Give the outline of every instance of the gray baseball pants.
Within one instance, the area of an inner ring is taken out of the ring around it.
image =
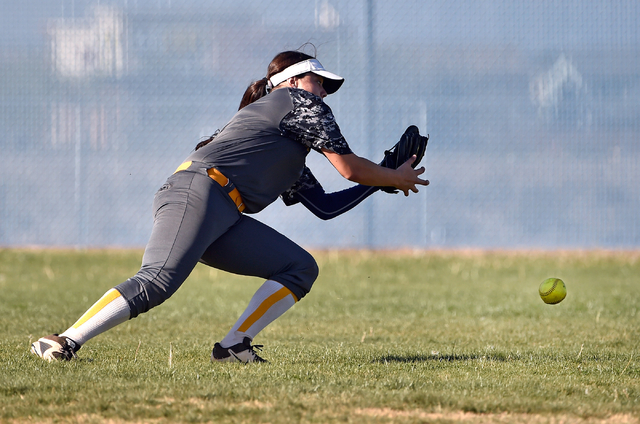
[[[215,268],[237,274],[264,278],[276,281],[288,288],[298,300],[308,293],[318,274],[318,265],[309,253],[283,235],[264,224],[238,211],[237,206],[221,186],[207,175],[206,169],[191,169],[173,174],[155,195],[153,206],[154,210],[154,222],[150,238],[145,250],[141,268],[136,275],[115,287],[129,303],[132,318],[160,304],[176,292],[192,271],[199,261]]]

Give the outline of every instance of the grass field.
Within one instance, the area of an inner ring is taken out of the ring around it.
[[[227,274],[200,265],[174,297],[161,306],[90,341],[80,350],[78,361],[48,364],[28,353],[30,342],[51,332],[62,332],[108,289],[137,272],[142,251],[68,251],[0,249],[0,371],[0,423],[44,422],[127,423],[207,422],[216,423],[363,423],[454,423],[640,423],[640,253],[636,252],[339,252],[314,252],[322,271],[311,294],[256,338],[270,364],[211,364],[210,350],[232,325],[261,281]],[[542,303],[536,291],[541,281],[552,276],[563,278],[569,294],[562,303],[552,306]]]

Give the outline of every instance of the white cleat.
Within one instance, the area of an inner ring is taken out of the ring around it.
[[[57,334],[53,334],[42,338],[31,344],[31,351],[32,353],[49,362],[56,360],[64,360],[69,361],[77,356],[76,352],[80,349],[81,345],[66,337],[61,337]]]

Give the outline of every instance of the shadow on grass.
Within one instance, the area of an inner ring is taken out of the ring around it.
[[[466,361],[481,360],[503,362],[513,358],[506,357],[501,355],[463,354],[456,354],[442,355],[438,354],[436,355],[387,355],[373,361],[371,362],[375,363],[414,363],[431,361],[432,362],[449,362]]]

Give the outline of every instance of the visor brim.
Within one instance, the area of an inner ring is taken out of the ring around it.
[[[323,87],[326,92],[329,95],[334,93],[341,87],[344,82],[344,78],[325,70],[321,71],[310,71],[313,73],[323,77]]]
[[[309,59],[290,66],[283,71],[271,77],[270,80],[271,84],[275,87],[289,78],[295,76],[310,72],[323,77],[323,87],[328,94],[333,94],[340,88],[344,81],[344,78],[326,70],[317,59]]]

